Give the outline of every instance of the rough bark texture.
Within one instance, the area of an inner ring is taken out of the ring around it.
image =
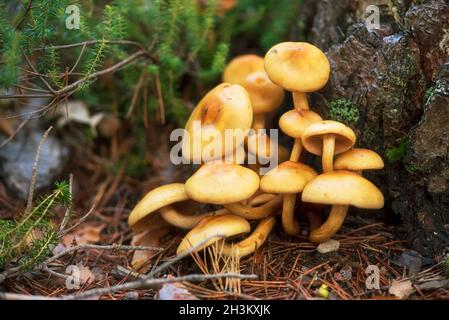
[[[345,122],[355,129],[358,137],[357,145],[370,148],[381,154],[386,161],[386,169],[366,174],[383,190],[386,197],[386,213],[400,216],[403,228],[411,246],[415,249],[427,254],[438,254],[449,246],[449,75],[449,2],[443,0],[421,1],[404,1],[321,0],[316,2],[316,9],[312,27],[309,33],[309,40],[325,50],[332,65],[332,74],[328,86],[319,93],[314,95],[313,104],[321,113],[329,115],[331,102],[342,99],[358,110],[359,119],[349,118]],[[366,26],[366,6],[376,4],[380,7],[380,28],[369,31]]]

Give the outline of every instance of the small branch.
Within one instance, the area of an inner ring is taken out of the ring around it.
[[[259,278],[256,274],[244,275],[237,273],[220,273],[218,274],[208,274],[210,275],[196,274],[171,278],[157,279],[142,279],[127,283],[114,286],[107,288],[99,288],[86,291],[79,294],[67,295],[56,298],[36,295],[26,295],[11,293],[4,293],[0,292],[0,299],[11,300],[82,300],[107,294],[111,294],[120,291],[125,291],[146,288],[157,287],[161,285],[169,283],[188,282],[195,282],[213,279],[225,278],[246,279],[254,280]]]
[[[34,49],[33,51],[43,51],[47,49],[67,49],[85,46],[88,46],[97,44],[103,42],[106,44],[115,44],[128,45],[132,45],[137,47],[142,51],[146,50],[144,46],[138,42],[126,40],[89,40],[87,41],[65,45],[59,45],[46,47],[42,47]]]
[[[87,213],[79,219],[76,223],[65,230],[60,230],[59,233],[59,237],[62,237],[77,227],[87,219],[94,211],[95,210],[98,203],[99,202],[95,202]]]
[[[31,211],[33,203],[34,192],[37,179],[40,154],[41,148],[47,138],[49,134],[52,129],[51,125],[44,133],[41,139],[37,148],[35,159],[32,169],[32,175],[30,183],[28,197],[27,204],[24,215],[26,215]]]
[[[17,23],[15,27],[15,31],[16,30],[19,28],[26,18],[30,11],[32,6],[33,0],[29,0],[27,7],[24,13],[20,19]]]
[[[23,120],[19,125],[12,135],[10,136],[0,144],[0,149],[2,148],[12,140],[17,134],[30,120],[30,118]]]
[[[160,251],[164,249],[160,247],[142,246],[120,245],[117,244],[107,245],[82,244],[75,246],[71,247],[58,254],[51,257],[44,262],[44,264],[49,264],[67,254],[75,251],[82,250],[92,249],[103,250],[112,250],[131,251],[138,250],[143,251],[156,250]]]

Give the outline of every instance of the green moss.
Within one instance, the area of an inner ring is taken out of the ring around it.
[[[436,87],[434,86],[429,87],[426,91],[425,95],[425,99],[426,101],[430,99],[434,95]]]
[[[338,99],[333,101],[328,104],[329,111],[328,116],[330,119],[346,123],[356,123],[359,119],[359,112],[357,106],[353,104],[350,100],[342,98],[343,99]]]
[[[406,138],[402,138],[399,142],[395,147],[389,148],[386,151],[386,156],[389,162],[395,162],[401,160],[405,157],[407,151],[407,147],[409,142],[409,138],[408,137]]]
[[[416,164],[412,163],[407,163],[405,166],[406,170],[410,173],[415,174],[421,173],[423,170],[424,169],[420,166]]]

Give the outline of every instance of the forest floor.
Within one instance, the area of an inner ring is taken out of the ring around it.
[[[80,224],[61,240],[61,244],[54,249],[52,261],[39,270],[16,273],[1,283],[1,289],[9,293],[8,299],[20,299],[32,296],[41,299],[65,296],[72,298],[129,299],[181,299],[185,298],[214,299],[325,299],[397,299],[401,298],[418,299],[449,299],[449,287],[444,262],[427,261],[420,255],[407,249],[404,240],[396,239],[395,226],[389,226],[372,216],[357,216],[349,215],[343,227],[334,239],[340,242],[339,250],[323,254],[318,252],[315,245],[309,242],[305,236],[290,237],[284,234],[278,224],[265,244],[252,255],[231,261],[222,257],[217,247],[177,260],[175,252],[184,232],[173,228],[163,228],[157,232],[158,236],[151,244],[157,248],[148,252],[141,270],[158,281],[133,286],[143,276],[131,270],[136,247],[119,247],[132,244],[133,233],[128,226],[127,220],[130,210],[144,192],[169,180],[182,181],[188,173],[169,170],[157,154],[153,154],[151,169],[154,174],[144,181],[126,176],[125,165],[112,172],[105,169],[106,153],[104,158],[84,150],[83,162],[75,156],[67,166],[75,176],[73,210],[77,213],[70,225]],[[24,210],[4,190],[0,190],[0,205],[2,217]],[[71,264],[81,268],[81,284],[76,289],[67,287],[67,268]],[[241,272],[242,279],[228,278],[201,278],[203,274]],[[378,270],[379,288],[375,289],[366,284],[370,276],[375,276]],[[189,281],[179,282],[176,277],[198,274]],[[245,279],[245,275],[256,275],[257,279]],[[61,211],[57,221],[62,220],[65,212]],[[82,216],[91,211],[87,218],[79,221]],[[66,250],[78,244],[78,250]],[[95,294],[83,297],[86,292]],[[96,293],[96,288],[104,288]]]

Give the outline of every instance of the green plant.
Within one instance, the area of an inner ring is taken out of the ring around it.
[[[357,106],[353,104],[350,100],[342,98],[329,102],[328,107],[329,111],[328,116],[331,119],[349,124],[350,123],[356,123],[359,119],[359,112]]]
[[[430,98],[431,99],[435,92],[436,87],[434,86],[429,87],[426,91],[425,95],[425,99],[427,102]]]
[[[65,181],[56,184],[55,189],[48,195],[37,200],[32,208],[25,212],[23,216],[15,221],[4,219],[0,220],[0,268],[4,268],[10,263],[14,261],[24,269],[28,270],[32,268],[49,256],[53,247],[58,241],[58,231],[51,221],[51,218],[55,209],[60,206],[70,208],[72,199],[69,184]]]
[[[131,117],[128,110],[132,109],[133,120],[138,123],[143,121],[143,116],[155,106],[166,115],[169,120],[183,124],[189,111],[180,93],[189,92],[191,100],[197,101],[210,86],[218,80],[227,60],[233,39],[252,38],[261,48],[261,53],[279,41],[293,40],[289,36],[301,18],[297,14],[302,1],[278,0],[239,0],[237,7],[224,15],[218,14],[216,8],[218,0],[149,0],[97,2],[80,1],[76,4],[79,9],[79,29],[66,29],[66,21],[70,16],[65,10],[72,0],[25,0],[22,6],[13,5],[10,1],[0,0],[0,86],[6,88],[21,86],[23,96],[37,94],[55,98],[43,112],[49,109],[58,102],[68,97],[81,98],[92,103],[89,107],[95,110],[113,105],[119,114]],[[44,77],[30,74],[26,82],[22,81],[23,74],[37,71]],[[148,66],[153,66],[153,72],[148,72]],[[42,79],[47,79],[48,85],[43,83]],[[36,65],[33,71],[30,63]],[[131,99],[135,107],[131,108]]]
[[[409,143],[409,139],[410,138],[406,137],[400,140],[398,144],[394,147],[386,149],[386,156],[389,162],[395,162],[401,160],[405,157],[407,150],[407,148]]]

